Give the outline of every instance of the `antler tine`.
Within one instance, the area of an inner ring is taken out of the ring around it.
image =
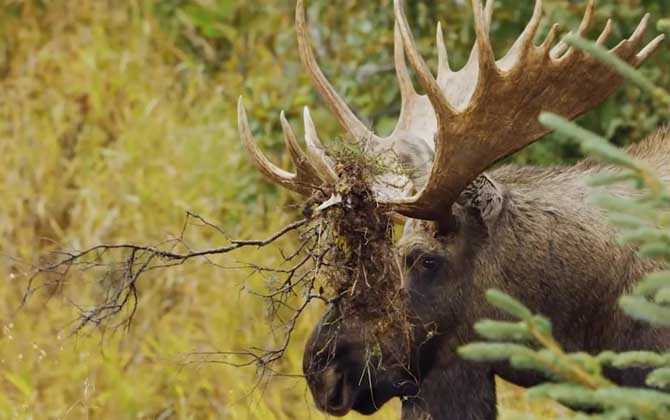
[[[474,12],[474,19],[479,70],[479,84],[482,85],[489,76],[497,70],[493,51],[489,35],[489,19],[486,15],[480,0],[471,0],[472,5]],[[489,0],[489,4],[493,3]]]
[[[590,27],[593,20],[594,13],[595,7],[595,0],[589,0],[583,17],[578,30],[578,34],[580,37],[584,37]]]
[[[416,95],[416,92],[412,83],[405,59],[404,47],[401,33],[397,23],[394,26],[394,62],[400,91],[402,99],[404,105],[410,97],[412,95]]]
[[[589,0],[584,14],[580,23],[580,25],[577,31],[577,35],[581,37],[585,36],[592,23],[595,7],[595,0]],[[569,47],[565,41],[561,40],[552,51],[551,54],[553,58],[562,60],[572,56],[577,52],[573,47]],[[570,31],[569,34],[574,34],[574,31]]]
[[[303,0],[297,0],[295,20],[300,58],[314,86],[331,111],[335,116],[343,129],[351,136],[355,139],[364,139],[373,137],[372,132],[358,119],[345,102],[338,94],[323,73],[318,64],[310,44],[306,21],[304,5]]]
[[[561,41],[552,48],[550,52],[550,57],[554,59],[558,59],[564,55],[568,49],[569,47],[567,43],[565,43],[561,38]],[[570,35],[574,33],[574,31],[569,31],[566,35]]]
[[[534,7],[533,13],[529,22],[523,32],[521,36],[525,41],[524,43],[530,46],[533,45],[533,42],[541,21],[543,13],[543,4],[542,0],[536,0]]]
[[[661,44],[665,38],[664,33],[656,37],[636,54],[634,53],[643,40],[647,30],[650,18],[650,13],[645,14],[636,28],[629,38],[622,41],[614,48],[610,50],[626,60],[633,55],[631,64],[636,67],[638,66],[660,48]]]
[[[307,183],[302,183],[295,174],[286,171],[273,164],[262,152],[258,147],[256,142],[250,129],[242,97],[240,96],[238,103],[238,130],[244,146],[252,160],[262,174],[271,181],[280,185],[292,191],[305,195],[311,195],[311,190]]]
[[[544,41],[539,47],[545,52],[545,56],[548,56],[557,37],[560,26],[558,23],[554,23],[550,29]]]
[[[523,65],[523,58],[533,46],[533,42],[541,21],[543,10],[542,0],[536,0],[531,18],[521,34],[503,58],[499,60],[498,65],[502,71],[506,71],[510,69],[515,65]],[[552,31],[558,30],[552,27],[548,37],[552,35]],[[553,43],[552,39],[549,43]]]
[[[580,23],[580,25],[577,31],[578,36],[583,37],[585,36],[592,22],[595,6],[595,0],[589,0],[584,14]],[[567,43],[562,39],[551,51],[551,56],[555,59],[566,59],[574,54],[576,50],[572,47],[569,47]],[[569,34],[574,34],[574,31],[570,31]]]
[[[438,55],[438,66],[437,79],[438,85],[442,84],[443,80],[450,71],[451,71],[448,58],[448,54],[444,39],[442,27],[440,22],[438,21],[437,25],[436,34],[436,43]]]
[[[280,116],[280,121],[284,137],[284,141],[294,164],[296,168],[296,172],[297,178],[301,178],[311,185],[319,185],[323,182],[318,171],[310,161],[298,143],[294,132],[290,124],[286,118],[284,111],[281,111]]]
[[[395,11],[407,54],[433,104],[448,100],[447,105],[458,104],[458,112],[446,118],[435,105],[438,125],[435,153],[429,177],[423,188],[415,196],[386,202],[396,211],[408,217],[437,221],[441,228],[449,229],[453,219],[452,206],[465,188],[492,164],[532,143],[550,131],[538,122],[537,118],[541,110],[557,113],[569,119],[575,118],[603,102],[622,82],[622,78],[606,65],[574,49],[566,54],[567,44],[563,42],[551,49],[557,35],[558,25],[553,25],[541,46],[535,48],[533,39],[538,29],[542,13],[542,2],[538,0],[529,23],[506,56],[495,63],[488,35],[488,18],[480,0],[471,0],[474,10],[477,41],[467,65],[457,73],[449,72],[442,86],[444,96],[432,93],[434,80],[417,51],[399,0],[395,0]],[[658,37],[636,54],[649,19],[646,15],[631,37],[612,51],[633,65],[638,65],[658,48],[663,37]],[[585,35],[593,19],[595,2],[590,0],[576,34]],[[604,43],[611,30],[610,22],[598,39]],[[476,93],[471,95],[472,81],[476,81]],[[443,51],[438,38],[438,55]]]
[[[636,68],[638,66],[648,58],[659,49],[662,43],[666,39],[665,34],[661,34],[656,37],[639,52],[635,57],[633,64]]]
[[[613,27],[613,23],[612,18],[608,19],[604,28],[602,32],[599,36],[596,42],[597,45],[604,46],[607,41],[611,35]]]
[[[324,147],[318,137],[317,131],[308,107],[304,107],[303,116],[304,121],[305,141],[307,148],[307,153],[312,163],[325,180],[332,183],[337,181],[338,177],[333,168],[333,166],[326,155]]]
[[[437,221],[441,228],[449,229],[453,219],[452,206],[465,189],[492,164],[532,143],[551,131],[536,120],[541,110],[557,113],[569,119],[576,118],[604,101],[622,83],[622,78],[605,64],[573,48],[566,54],[567,44],[562,42],[552,48],[559,26],[553,25],[543,43],[535,48],[534,41],[542,14],[542,0],[536,0],[532,18],[509,52],[496,63],[489,36],[494,1],[471,0],[474,11],[476,41],[467,64],[457,72],[450,71],[441,25],[437,26],[438,74],[436,79],[419,53],[403,9],[403,0],[393,0],[396,23],[394,30],[394,60],[403,103],[396,127],[387,138],[378,137],[361,123],[333,88],[319,68],[309,42],[303,0],[297,0],[296,27],[301,58],[314,85],[344,129],[358,140],[369,141],[385,159],[400,159],[422,168],[432,162],[428,177],[421,173],[412,175],[413,189],[394,181],[394,173],[372,187],[378,202],[407,217]],[[265,176],[284,187],[308,195],[317,183],[337,183],[336,169],[320,142],[307,107],[304,111],[306,149],[301,149],[285,116],[281,115],[284,140],[297,169],[295,174],[285,171],[271,163],[260,151],[251,133],[241,98],[238,107],[238,124],[243,143],[254,162]],[[664,36],[659,36],[639,50],[650,18],[646,15],[631,36],[611,51],[630,64],[638,66],[661,46]],[[593,19],[595,2],[590,0],[576,34],[585,35]],[[407,59],[426,95],[420,95],[414,90],[407,66]],[[612,23],[608,22],[596,42],[604,44],[612,31]]]
[[[442,121],[456,113],[449,104],[443,94],[436,80],[431,73],[426,63],[419,53],[404,12],[403,0],[394,0],[394,7],[396,20],[402,39],[407,57],[416,73],[419,82],[425,91],[433,107],[437,117],[439,126]],[[441,131],[438,130],[438,137]]]
[[[487,32],[490,31],[490,27],[492,22],[493,10],[495,2],[495,0],[486,0],[486,3],[484,9],[484,14],[486,18],[487,28]]]
[[[593,12],[595,9],[595,0],[590,0],[586,5],[586,9],[584,12],[584,16],[582,16],[582,20],[579,24],[579,28],[577,28],[577,36],[584,37],[591,26],[591,24],[593,21]],[[586,54],[582,52],[577,50],[573,47],[569,47],[565,53],[566,54],[559,54],[555,57],[561,60],[566,60],[578,53]],[[561,43],[566,44],[562,40]]]
[[[542,17],[543,13],[543,4],[542,0],[536,0],[534,7],[533,13],[529,22],[519,38],[526,49],[529,49],[533,44],[534,39],[541,22]]]
[[[634,31],[628,38],[623,40],[617,45],[611,51],[623,59],[626,60],[635,55],[639,46],[643,40],[647,30],[650,17],[650,13],[646,13],[643,17]]]

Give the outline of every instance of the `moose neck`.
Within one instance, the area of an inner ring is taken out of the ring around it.
[[[508,166],[494,171],[492,175],[505,191],[505,208],[484,243],[478,250],[470,284],[472,288],[472,300],[461,316],[469,320],[453,328],[443,327],[438,345],[432,350],[430,367],[424,372],[418,394],[403,401],[402,419],[458,419],[463,418],[492,419],[496,417],[495,375],[521,386],[533,386],[543,379],[536,373],[512,369],[506,364],[472,364],[461,359],[455,353],[459,345],[478,339],[471,326],[481,318],[506,319],[484,301],[484,292],[490,288],[499,288],[526,303],[534,311],[543,314],[553,320],[555,337],[570,351],[583,350],[595,353],[608,349],[623,351],[633,348],[654,349],[660,332],[645,327],[625,316],[618,306],[618,298],[646,273],[658,268],[658,263],[638,257],[634,248],[617,244],[615,230],[607,225],[603,212],[587,202],[589,192],[583,180],[595,166],[585,163],[572,167],[543,169]],[[623,382],[639,382],[641,375],[625,377],[617,374]]]
[[[430,365],[423,379],[418,393],[414,396],[404,398],[402,405],[402,420],[458,420],[463,419],[494,420],[496,416],[496,404],[495,381],[490,367],[465,361],[457,356],[454,351],[455,340],[448,341],[445,339],[435,338],[431,346]]]
[[[556,338],[569,348],[596,352],[608,345],[614,349],[623,348],[633,338],[626,335],[636,329],[635,323],[621,312],[618,305],[618,298],[647,272],[659,268],[659,264],[637,255],[634,247],[621,245],[616,241],[617,233],[607,222],[605,213],[587,200],[591,193],[583,182],[592,170],[597,171],[601,169],[581,164],[574,167],[542,169],[507,166],[495,171],[493,175],[508,191],[508,204],[477,260],[473,282],[479,296],[470,308],[473,321],[483,318],[501,318],[482,298],[488,288],[499,288],[526,303],[533,311],[541,313],[553,321]],[[618,194],[628,194],[632,192],[623,190],[614,192]],[[611,334],[613,325],[621,335]]]

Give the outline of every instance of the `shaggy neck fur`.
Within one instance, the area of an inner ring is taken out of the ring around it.
[[[616,351],[639,349],[659,350],[670,346],[670,330],[653,329],[626,316],[618,307],[618,298],[625,293],[646,273],[661,268],[658,263],[640,258],[632,247],[617,245],[616,231],[608,225],[601,210],[588,203],[589,190],[584,183],[584,177],[605,168],[587,159],[574,167],[554,168],[523,168],[507,165],[489,173],[504,189],[503,210],[482,243],[474,244],[476,255],[472,270],[471,299],[461,319],[474,321],[482,318],[507,319],[486,303],[483,297],[485,291],[493,287],[503,290],[522,301],[532,310],[548,317],[553,322],[555,338],[569,351],[581,350],[594,353],[608,349]],[[403,419],[492,419],[496,418],[495,375],[522,386],[532,386],[542,380],[538,374],[511,369],[507,364],[471,364],[455,356],[457,346],[477,339],[471,324],[464,323],[449,331],[444,330],[435,354],[430,355],[434,362],[422,381],[419,394],[403,402]],[[649,163],[663,179],[670,179],[670,150],[669,133],[667,129],[628,150],[632,155]],[[607,370],[607,376],[621,384],[631,386],[644,386],[644,370],[630,369],[623,371]],[[633,191],[622,187],[607,190],[615,194],[629,195]]]

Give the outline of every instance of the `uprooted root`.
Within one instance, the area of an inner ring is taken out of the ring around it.
[[[327,254],[327,269],[321,274],[332,302],[337,305],[340,320],[346,320],[347,324],[356,326],[368,348],[367,352],[373,356],[386,347],[383,343],[393,343],[395,349],[409,346],[411,332],[410,321],[399,290],[401,271],[395,252],[393,222],[389,213],[377,205],[370,187],[370,173],[366,171],[366,166],[353,160],[338,166],[339,181],[334,192],[341,197],[340,205],[334,206],[320,216],[328,230],[324,243],[331,249]],[[403,356],[396,357],[398,363],[406,364],[408,352],[400,352]],[[333,337],[334,344],[338,338]]]

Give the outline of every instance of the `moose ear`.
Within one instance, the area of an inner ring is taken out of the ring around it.
[[[456,203],[461,206],[470,214],[474,215],[480,219],[490,230],[497,220],[503,208],[504,196],[503,188],[488,175],[482,174],[473,181],[461,194]]]

